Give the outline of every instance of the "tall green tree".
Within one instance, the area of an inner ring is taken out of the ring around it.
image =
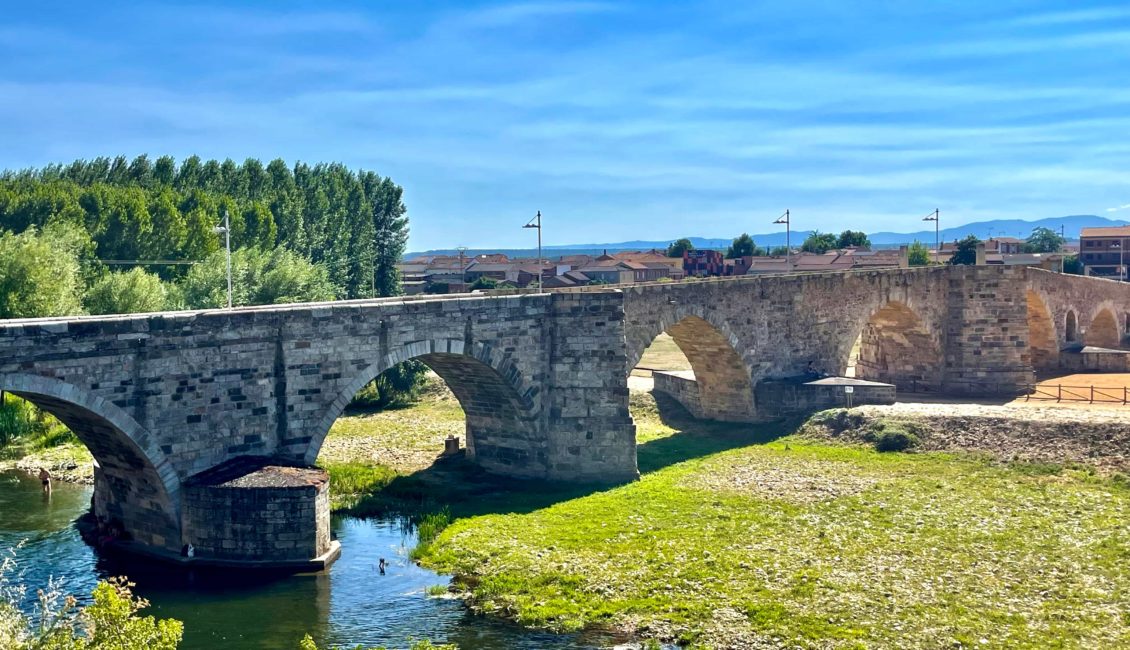
[[[840,234],[834,247],[840,249],[852,247],[856,248],[869,250],[871,247],[871,243],[866,233],[859,231],[845,230]]]
[[[0,318],[22,318],[73,315],[83,313],[81,300],[82,284],[77,256],[63,244],[30,229],[18,235],[10,233],[0,234]]]
[[[337,295],[325,269],[310,262],[298,254],[283,248],[266,251],[255,248],[242,248],[232,255],[233,305],[237,306],[334,300]],[[181,284],[185,305],[190,308],[217,308],[226,305],[227,296],[226,253],[218,250],[206,261],[193,267]]]
[[[802,251],[811,253],[822,254],[836,247],[838,240],[835,234],[827,233],[821,233],[818,231],[813,231],[805,240],[801,247]]]
[[[910,266],[924,266],[930,263],[929,248],[919,241],[915,240],[908,248],[908,260]]]
[[[1058,233],[1046,227],[1037,227],[1032,232],[1024,244],[1024,251],[1030,253],[1047,253],[1058,252],[1062,247],[1066,240]]]
[[[974,235],[970,235],[956,243],[955,250],[948,263],[952,265],[974,265],[976,262],[976,249],[981,240]]]
[[[682,258],[685,252],[694,250],[695,248],[691,241],[686,238],[681,238],[668,245],[666,252],[667,257],[676,258]]]
[[[746,233],[742,233],[739,237],[733,239],[726,253],[725,257],[729,259],[758,255],[760,251],[751,236]]]

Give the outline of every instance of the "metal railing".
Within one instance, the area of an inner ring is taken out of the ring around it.
[[[941,396],[949,394],[967,396],[973,395],[1022,397],[1026,401],[1077,402],[1082,403],[1130,404],[1130,387],[1106,387],[1042,383],[1022,383],[1016,384],[982,381],[961,381],[927,382],[919,380],[911,380],[908,385],[902,382],[897,389],[900,393],[931,393]]]

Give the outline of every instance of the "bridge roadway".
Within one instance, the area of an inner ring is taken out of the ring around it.
[[[0,321],[0,389],[22,396],[56,415],[89,447],[96,460],[95,515],[121,523],[138,548],[173,554],[191,542],[200,558],[231,563],[269,561],[301,563],[329,553],[327,480],[315,470],[281,469],[313,466],[329,429],[358,390],[386,369],[411,358],[424,362],[444,379],[465,410],[467,456],[488,470],[507,477],[617,483],[637,478],[634,426],[628,408],[627,375],[657,334],[668,331],[690,360],[697,379],[702,417],[747,422],[759,417],[754,390],[759,381],[802,374],[809,366],[834,375],[853,365],[859,377],[898,384],[914,381],[946,392],[983,394],[1032,379],[1034,372],[1059,368],[1062,350],[1085,343],[1117,348],[1130,327],[1130,285],[1021,267],[968,266],[769,276],[506,295],[451,295],[117,316]]]

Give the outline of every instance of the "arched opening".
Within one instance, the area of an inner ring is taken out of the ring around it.
[[[754,395],[750,374],[741,357],[731,344],[730,339],[716,326],[699,316],[685,316],[655,337],[641,356],[636,368],[666,372],[654,373],[655,389],[669,394],[680,402],[696,417],[725,421],[751,421],[754,413]]]
[[[413,344],[361,370],[340,394],[322,420],[307,453],[306,461],[310,463],[317,461],[327,435],[358,392],[375,379],[389,372],[396,372],[398,364],[410,359],[422,363],[447,387],[457,404],[447,404],[441,418],[443,428],[435,431],[441,438],[434,440],[421,440],[420,431],[406,437],[419,443],[433,445],[432,458],[443,450],[442,435],[455,432],[454,423],[462,417],[462,430],[467,457],[486,469],[517,476],[542,477],[547,473],[544,439],[537,434],[539,423],[536,392],[526,387],[518,370],[507,359],[495,360],[487,348],[480,346],[470,354],[464,354],[462,341]],[[396,443],[391,439],[389,452]],[[382,458],[368,458],[377,463]]]
[[[0,391],[8,392],[31,403],[54,416],[87,447],[94,459],[94,515],[107,522],[116,522],[133,539],[145,545],[179,551],[181,544],[179,517],[179,482],[160,450],[149,448],[149,436],[131,417],[114,404],[71,385],[49,378],[24,375],[0,375]]]
[[[1027,320],[1029,331],[1029,345],[1032,367],[1036,372],[1050,370],[1058,365],[1059,348],[1054,325],[1050,312],[1041,297],[1030,289],[1027,293]]]
[[[940,386],[942,357],[937,338],[914,311],[901,302],[891,301],[872,314],[862,328],[845,365],[845,375],[867,380],[894,384],[904,391]]]
[[[1118,348],[1121,340],[1120,331],[1115,316],[1109,309],[1103,308],[1095,315],[1086,331],[1083,342],[1088,345],[1106,348]]]
[[[1069,310],[1066,316],[1065,325],[1065,341],[1069,343],[1073,343],[1078,341],[1078,335],[1077,320],[1075,312],[1073,310]]]

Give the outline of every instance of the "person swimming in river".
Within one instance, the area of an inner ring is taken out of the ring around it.
[[[388,565],[384,558],[380,558],[378,565],[379,572],[382,576],[386,573],[386,568]]]
[[[51,473],[45,468],[40,468],[38,475],[42,485],[42,489],[44,493],[49,493],[52,491],[51,480]]]

